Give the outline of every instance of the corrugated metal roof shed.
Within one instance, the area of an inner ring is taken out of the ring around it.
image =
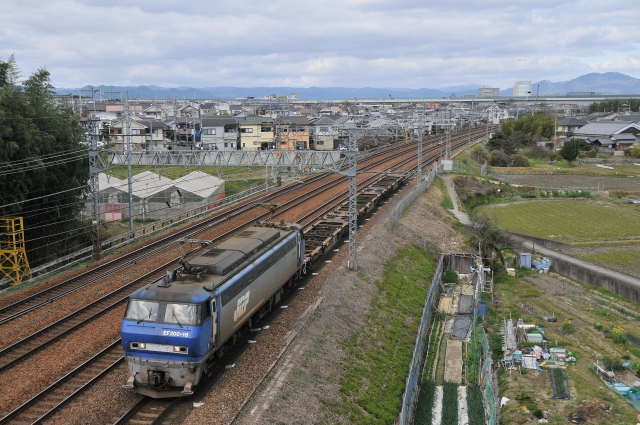
[[[224,182],[223,180],[200,171],[195,171],[185,176],[174,181],[174,186],[182,190],[203,198],[207,198],[215,193]]]

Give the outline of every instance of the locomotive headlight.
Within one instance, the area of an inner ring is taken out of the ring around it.
[[[185,353],[185,355],[188,351],[188,348],[185,346],[174,346],[173,349],[174,352],[179,353]]]
[[[143,342],[131,342],[130,345],[132,349],[146,349],[146,344]]]

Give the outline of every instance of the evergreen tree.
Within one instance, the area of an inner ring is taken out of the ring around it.
[[[78,219],[88,192],[89,169],[86,137],[79,124],[78,117],[69,106],[58,102],[53,95],[49,72],[45,69],[40,69],[19,84],[19,71],[12,55],[7,61],[0,61],[0,217],[22,216],[24,221],[27,255],[32,266],[47,261],[78,248],[77,244],[90,240],[90,230]]]
[[[562,158],[565,159],[569,163],[573,162],[578,156],[580,151],[580,140],[570,140],[572,141],[565,142],[563,147],[559,152]]]

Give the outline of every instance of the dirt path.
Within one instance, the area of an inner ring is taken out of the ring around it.
[[[444,381],[453,382],[460,384],[462,381],[462,340],[457,340],[449,339],[447,342],[447,346],[445,362],[445,370]]]
[[[452,201],[454,206],[453,210],[450,210],[462,224],[467,225],[471,224],[471,221],[469,215],[459,209],[460,202],[457,196],[454,186],[453,181],[454,175],[446,174],[441,177],[445,183],[447,190],[447,192]]]

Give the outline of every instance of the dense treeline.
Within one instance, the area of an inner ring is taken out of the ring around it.
[[[78,117],[69,106],[57,103],[53,95],[49,72],[45,69],[40,69],[19,83],[19,70],[12,55],[7,61],[0,60],[0,217],[23,217],[24,222],[27,253],[31,266],[46,262],[77,248],[78,244],[90,240],[90,230],[78,218],[88,191],[87,183],[89,176],[88,155],[84,132],[79,125]]]
[[[614,99],[601,102],[595,102],[590,105],[587,110],[588,114],[599,112],[625,112],[628,110],[631,112],[636,112],[640,111],[640,99]]]
[[[555,121],[553,116],[541,113],[523,115],[517,119],[509,119],[503,122],[499,131],[493,133],[486,146],[489,151],[484,153],[479,149],[475,150],[476,154],[484,158],[493,166],[528,166],[529,162],[527,157],[543,157],[548,154],[544,147],[539,146],[539,142],[548,141],[553,138],[555,125]]]

